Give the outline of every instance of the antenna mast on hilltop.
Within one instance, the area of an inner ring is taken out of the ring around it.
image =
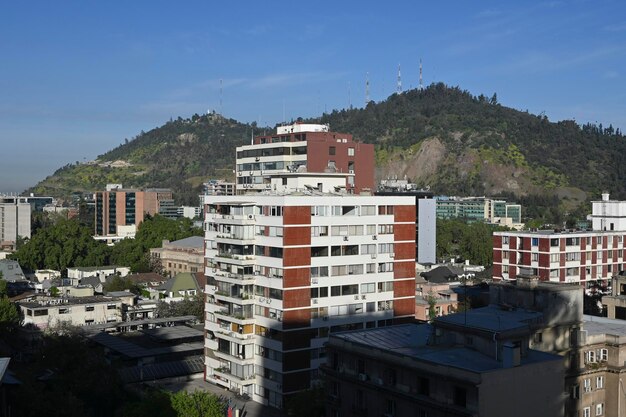
[[[423,90],[423,85],[422,68],[422,60],[420,57],[419,72],[419,90]]]
[[[401,68],[399,63],[398,67],[397,86],[397,93],[400,94],[402,93],[402,89],[401,74]]]
[[[367,107],[368,104],[370,100],[370,91],[369,76],[369,72],[366,72],[365,94],[365,106]]]

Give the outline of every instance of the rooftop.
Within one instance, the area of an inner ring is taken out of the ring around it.
[[[435,364],[447,366],[479,373],[501,369],[504,364],[488,356],[480,353],[475,350],[460,346],[427,345],[433,327],[427,324],[405,324],[400,325],[332,334],[331,339],[339,339],[351,343],[380,351]],[[522,358],[522,365],[555,360],[562,360],[560,356],[533,350],[529,350],[528,355]]]
[[[441,316],[436,319],[436,323],[445,323],[460,326],[469,327],[490,332],[498,332],[511,331],[519,329],[527,329],[532,324],[542,320],[543,314],[539,312],[530,311],[518,308],[516,309],[504,309],[495,305],[488,305],[490,306],[470,310],[463,313]]]
[[[89,296],[85,297],[37,297],[35,301],[21,302],[19,304],[28,308],[43,308],[59,306],[66,306],[90,304],[107,303],[120,302],[119,298],[104,296]]]
[[[626,321],[618,319],[611,319],[604,317],[600,317],[587,315],[583,315],[583,329],[587,331],[589,336],[600,335],[604,335],[606,334],[620,337],[621,336],[626,336]]]
[[[164,246],[179,248],[195,248],[204,249],[204,237],[198,236],[192,236],[186,238],[175,241],[169,242],[163,245]]]
[[[83,267],[77,267],[69,268],[67,269],[87,272],[91,272],[104,270],[108,270],[122,268],[127,268],[129,267],[121,266],[112,265],[108,266],[103,266]]]

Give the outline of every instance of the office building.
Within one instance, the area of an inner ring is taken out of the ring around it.
[[[97,192],[95,198],[95,236],[125,236],[133,237],[136,229],[144,219],[146,215],[155,215],[161,211],[161,206],[171,206],[173,202],[172,191],[168,189],[151,189],[139,190],[108,187],[107,191]]]
[[[437,206],[437,218],[444,219],[458,218],[470,221],[480,221],[492,224],[498,224],[518,229],[523,226],[521,219],[521,205],[513,203],[507,203],[506,201],[483,197],[456,197],[436,196]]]
[[[374,176],[374,145],[355,142],[350,134],[331,132],[327,125],[297,123],[292,125],[278,127],[276,134],[255,137],[251,145],[237,147],[236,156],[236,180],[237,194],[272,190],[271,179],[273,175],[289,172],[294,173],[346,173],[345,182],[341,185],[350,193],[358,194],[362,191],[375,189]]]
[[[18,238],[31,238],[31,204],[26,199],[26,197],[10,196],[0,196],[0,244],[5,247],[14,249]]]
[[[626,201],[611,201],[608,194],[603,194],[603,200],[592,202],[592,230],[569,230],[561,231],[547,230],[516,232],[495,232],[493,238],[493,252],[494,262],[493,275],[494,279],[506,280],[516,276],[522,268],[528,268],[543,281],[580,283],[589,286],[599,281],[605,286],[612,276],[626,269],[624,258],[624,250],[626,246]]]
[[[324,345],[330,332],[349,329],[375,328],[413,319],[415,310],[415,198],[402,196],[362,196],[324,193],[313,187],[307,192],[244,195],[230,197],[205,196],[206,264],[206,380],[237,392],[248,394],[256,401],[281,408],[289,395],[308,388],[318,378],[317,369],[326,357]]]

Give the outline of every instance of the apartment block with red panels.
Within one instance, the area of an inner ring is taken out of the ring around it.
[[[626,231],[612,232],[594,231],[558,232],[541,231],[537,232],[495,232],[493,238],[493,277],[500,280],[515,279],[521,268],[529,269],[533,274],[539,276],[542,281],[586,283],[598,280],[608,280],[620,271],[626,269],[624,254],[626,247]]]
[[[317,173],[332,172],[352,174],[346,178],[346,192],[357,194],[366,189],[375,190],[374,167],[374,145],[354,141],[352,135],[346,133],[330,132],[327,125],[293,124],[295,125],[278,127],[276,134],[255,137],[252,144],[236,148],[236,170],[237,194],[253,191],[263,191],[271,188],[271,175],[289,172],[300,172]]]
[[[118,226],[126,226],[133,225],[137,226],[142,223],[146,215],[154,215],[159,213],[160,203],[163,201],[172,201],[172,191],[168,189],[148,189],[144,190],[130,189],[115,189],[113,190],[96,192],[95,199],[95,217],[94,221],[95,235],[100,236],[116,235]]]
[[[310,387],[312,381],[317,379],[317,367],[326,361],[324,344],[330,332],[377,327],[412,320],[415,310],[415,203],[413,197],[354,196],[348,195],[284,196],[260,195],[205,198],[206,262],[206,380],[250,396],[256,401],[280,408],[287,396]]]

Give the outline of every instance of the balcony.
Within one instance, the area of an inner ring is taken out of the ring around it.
[[[235,356],[225,352],[218,350],[213,351],[215,357],[222,359],[226,361],[240,365],[247,365],[254,364],[254,356],[252,356],[247,358],[242,355]]]
[[[216,291],[215,296],[218,301],[222,301],[235,304],[240,305],[254,304],[255,300],[253,295],[246,293],[235,295],[229,295],[228,293],[221,291]]]
[[[217,311],[213,313],[217,316],[220,316],[227,321],[233,323],[240,324],[238,325],[254,324],[255,320],[251,314],[248,316],[238,313],[229,313],[226,309],[221,311]]]
[[[241,344],[247,344],[254,343],[255,339],[255,335],[251,333],[241,333],[222,328],[214,331],[217,338],[227,340],[234,343]]]
[[[253,374],[245,376],[241,376],[235,375],[231,373],[229,367],[223,367],[214,369],[214,375],[224,380],[231,380],[236,382],[242,385],[250,384],[255,382],[256,376]]]
[[[240,254],[232,254],[224,252],[218,252],[215,256],[215,262],[223,262],[236,265],[250,265],[254,264],[255,259],[255,255],[251,254],[246,255]]]

